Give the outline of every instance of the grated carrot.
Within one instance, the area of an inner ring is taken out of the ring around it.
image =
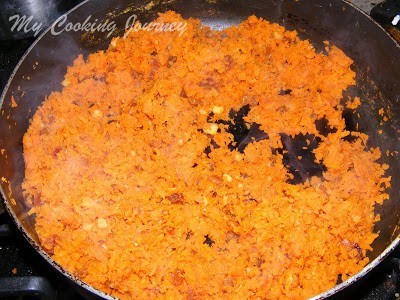
[[[344,89],[355,84],[355,74],[350,68],[352,61],[339,49],[327,43],[328,54],[317,53],[309,41],[299,39],[295,31],[286,31],[283,27],[252,16],[236,27],[215,32],[195,19],[185,20],[173,11],[158,16],[165,22],[187,22],[186,33],[144,31],[134,32],[112,44],[108,50],[77,58],[65,75],[63,91],[51,93],[36,113],[24,138],[26,173],[23,188],[36,216],[36,229],[43,247],[61,265],[92,286],[122,299],[305,299],[334,287],[339,275],[344,279],[360,271],[368,262],[366,254],[377,235],[372,229],[379,216],[374,216],[374,203],[382,203],[388,196],[380,186],[391,180],[384,177],[386,167],[379,164],[380,150],[365,148],[366,135],[351,133],[356,140],[349,142],[340,104]],[[294,178],[282,160],[291,152],[283,146],[283,132],[287,138],[308,134],[318,137],[320,142],[313,152],[315,163],[323,163],[326,169],[321,176],[312,176],[300,184],[289,183]],[[239,151],[233,135],[229,132],[230,112],[238,111],[247,105],[250,109],[244,120],[248,130],[254,122],[269,137],[258,141],[251,140],[243,151]],[[325,118],[332,131],[323,136],[316,127],[316,121]],[[348,104],[358,106],[359,98]]]

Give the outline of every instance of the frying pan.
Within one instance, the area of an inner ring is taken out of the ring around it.
[[[2,0],[0,3],[0,40],[10,40],[21,39],[31,37],[36,34],[36,30],[21,30],[24,28],[31,28],[34,23],[42,24],[41,28],[45,28],[51,25],[54,20],[75,5],[76,2],[69,0]],[[15,26],[15,22],[17,22],[16,15],[21,17],[26,16],[26,18],[32,17],[32,19],[26,21],[27,25],[22,21]]]
[[[115,22],[117,29],[107,38],[108,32],[99,32],[65,31],[57,35],[52,34],[49,30],[43,33],[26,53],[14,71],[2,96],[0,120],[0,144],[5,153],[0,156],[0,174],[3,199],[6,209],[28,241],[48,262],[91,295],[111,299],[112,297],[84,283],[55,262],[41,247],[34,226],[34,218],[28,215],[29,208],[22,195],[21,183],[24,177],[24,163],[22,149],[22,139],[37,108],[49,92],[61,90],[61,82],[67,66],[72,64],[75,57],[81,53],[85,56],[91,52],[106,48],[113,36],[121,35],[125,28],[125,23],[134,13],[142,23],[156,18],[158,11],[175,10],[185,18],[192,17],[201,19],[203,23],[215,29],[220,29],[239,23],[252,14],[282,25],[291,30],[297,30],[301,39],[309,39],[317,50],[323,50],[325,39],[342,49],[354,61],[353,68],[357,73],[357,86],[347,89],[346,95],[358,96],[365,100],[355,113],[344,111],[347,129],[352,131],[357,125],[359,130],[370,136],[368,147],[380,147],[382,153],[400,151],[400,47],[384,30],[367,16],[347,2],[336,0],[220,0],[198,0],[152,1],[150,6],[145,1],[117,0],[93,0],[83,3],[68,13],[68,22],[75,23],[82,22],[89,16],[94,20]],[[376,213],[381,214],[381,221],[376,224],[375,229],[380,234],[373,244],[373,250],[367,254],[371,262],[359,273],[334,288],[314,297],[314,299],[323,299],[350,285],[371,270],[399,244],[400,221],[400,167],[397,152],[393,155],[383,155],[381,162],[391,165],[387,175],[392,176],[392,186],[388,191],[390,198],[382,205],[376,206]],[[382,118],[379,113],[379,108],[384,108],[388,121],[380,125]],[[16,99],[17,106],[11,102],[11,95]]]

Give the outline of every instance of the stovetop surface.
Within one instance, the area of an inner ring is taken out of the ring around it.
[[[75,286],[41,257],[29,244],[13,224],[9,216],[4,212],[0,203],[0,299],[41,299],[45,300],[60,299],[74,299],[78,300],[86,299],[75,290]],[[331,298],[332,299],[388,300],[400,299],[400,246],[376,268],[360,280],[348,288]],[[0,91],[3,90],[14,68],[22,56],[35,39],[25,39],[17,41],[0,42]],[[2,292],[2,288],[9,286],[19,280],[23,284],[31,284],[31,289],[21,294]],[[35,291],[41,289],[45,291]]]

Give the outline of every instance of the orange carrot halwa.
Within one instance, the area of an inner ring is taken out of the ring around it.
[[[317,53],[309,41],[299,39],[296,32],[252,16],[236,27],[215,31],[193,19],[185,20],[173,11],[159,15],[159,22],[186,22],[186,32],[131,31],[125,38],[114,39],[108,49],[85,57],[79,56],[65,74],[62,92],[52,92],[38,109],[24,138],[24,155],[27,173],[22,187],[36,217],[36,229],[42,246],[61,265],[95,288],[122,299],[305,299],[335,286],[339,277],[345,279],[361,270],[368,262],[366,254],[377,235],[373,230],[374,223],[380,218],[374,214],[374,205],[388,198],[383,188],[389,185],[390,178],[383,177],[387,166],[379,163],[380,150],[366,148],[367,135],[347,130],[342,114],[346,104],[342,100],[343,91],[355,83],[355,73],[351,69],[352,60],[334,46],[329,46],[326,52]],[[355,108],[360,102],[349,102]]]

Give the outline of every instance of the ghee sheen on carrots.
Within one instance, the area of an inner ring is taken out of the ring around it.
[[[121,299],[305,299],[335,286],[339,276],[344,279],[360,271],[368,262],[366,254],[377,235],[372,229],[379,216],[374,215],[374,204],[381,203],[388,197],[383,188],[390,186],[390,178],[385,177],[386,165],[379,164],[380,150],[366,148],[366,134],[346,131],[342,99],[343,91],[355,83],[355,74],[351,69],[352,60],[334,46],[327,46],[327,53],[318,53],[309,41],[299,39],[295,31],[286,31],[283,27],[252,16],[236,27],[215,31],[193,19],[185,20],[173,11],[158,16],[164,22],[187,22],[186,31],[181,35],[177,32],[136,31],[113,41],[107,50],[77,58],[65,76],[62,92],[52,92],[38,109],[24,138],[24,155],[27,173],[22,186],[36,216],[36,229],[43,247],[62,266],[96,288]],[[322,122],[327,129],[323,134],[317,125]],[[351,104],[354,109],[360,103],[355,101]]]

